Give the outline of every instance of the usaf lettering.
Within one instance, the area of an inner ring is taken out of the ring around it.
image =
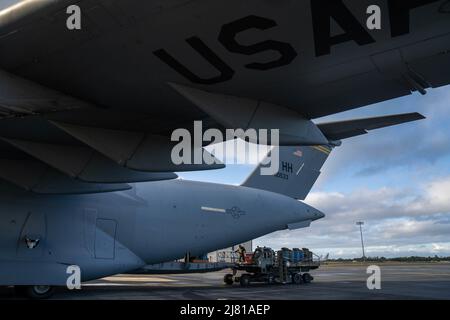
[[[344,3],[343,0],[310,0],[312,20],[312,26],[316,57],[330,54],[333,46],[352,41],[362,46],[376,42],[367,29],[366,23],[362,24]],[[271,18],[250,15],[223,25],[217,40],[231,53],[252,56],[261,52],[272,51],[278,52],[279,58],[275,60],[263,63],[255,61],[244,66],[248,69],[262,71],[270,70],[291,64],[298,54],[294,47],[289,43],[273,40],[268,40],[253,44],[241,44],[237,39],[239,34],[248,30],[253,29],[264,31],[278,26],[277,22]],[[231,80],[236,71],[230,66],[201,39],[196,35],[185,40],[194,50],[218,71],[218,75],[208,78],[203,78],[199,76],[164,49],[159,49],[153,52],[155,56],[193,83],[210,85]],[[397,37],[410,33],[410,14],[413,9],[436,2],[441,0],[387,0],[388,5],[391,37]],[[342,28],[343,33],[336,35],[331,35],[331,18]]]

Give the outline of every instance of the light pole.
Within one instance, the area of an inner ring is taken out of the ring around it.
[[[363,257],[362,257],[364,261],[366,259],[365,254],[364,245],[362,229],[362,225],[364,225],[364,222],[363,221],[359,221],[355,223],[357,224],[355,225],[359,225],[360,230],[361,240],[362,249]]]

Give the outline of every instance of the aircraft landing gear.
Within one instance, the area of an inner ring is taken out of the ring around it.
[[[37,300],[46,299],[50,298],[53,294],[55,289],[53,286],[43,285],[34,285],[32,286],[15,286],[15,290],[19,295],[24,296],[30,299]]]

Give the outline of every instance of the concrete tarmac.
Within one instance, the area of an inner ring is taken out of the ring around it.
[[[429,263],[417,264],[409,263],[397,264],[385,263],[379,264],[381,271],[381,290],[368,290],[366,283],[369,274],[365,273],[368,265],[356,264],[342,264],[324,265],[319,269],[311,272],[315,279],[312,283],[300,285],[275,285],[253,284],[249,287],[243,288],[236,284],[227,287],[222,281],[223,277],[228,271],[200,274],[160,275],[120,275],[89,282],[83,284],[82,290],[76,291],[58,290],[51,299],[112,300],[118,299],[123,300],[130,299],[135,300],[182,299],[261,300],[284,299],[292,300],[321,299],[450,299],[450,263]],[[15,299],[14,291],[10,288],[3,288],[0,292],[0,299]]]

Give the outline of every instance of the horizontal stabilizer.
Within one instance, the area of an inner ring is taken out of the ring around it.
[[[134,171],[123,167],[101,154],[90,148],[85,146],[60,145],[34,142],[14,139],[9,139],[3,138],[3,140],[30,155],[44,162],[48,165],[73,178],[76,178],[86,182],[99,183],[125,183],[155,181],[175,179],[179,176],[169,172],[159,173],[150,173]]]
[[[226,167],[210,154],[209,159],[216,159],[215,164],[210,165],[206,163],[198,164],[193,164],[195,151],[192,152],[192,157],[191,164],[174,164],[171,158],[172,150],[176,143],[172,142],[169,137],[149,134],[142,132],[135,132],[80,126],[71,124],[56,122],[52,122],[58,127],[82,142],[106,156],[122,166],[134,170],[152,172],[175,172],[220,169]],[[207,153],[205,149],[202,148],[202,152]]]
[[[304,200],[312,188],[321,173],[321,169],[334,147],[338,146],[342,143],[339,140],[366,133],[371,130],[403,123],[423,119],[425,118],[417,113],[404,114],[396,115],[336,122],[320,124],[318,126],[330,141],[329,145],[288,147],[275,147],[259,165],[243,184],[243,186],[270,191],[288,196],[297,199]],[[273,175],[261,175],[261,169],[270,165],[273,169],[272,159],[277,159],[274,152],[279,152],[279,169],[277,173]]]
[[[406,114],[402,114],[369,118],[340,121],[319,124],[317,125],[327,138],[331,140],[340,140],[364,134],[371,130],[377,129],[409,122],[419,120],[425,119],[425,117],[418,113],[408,113]]]
[[[132,188],[129,184],[98,184],[81,182],[71,178],[36,160],[18,160],[0,159],[0,178],[14,184],[19,187],[32,192],[42,194],[84,194],[110,192],[128,190]]]

